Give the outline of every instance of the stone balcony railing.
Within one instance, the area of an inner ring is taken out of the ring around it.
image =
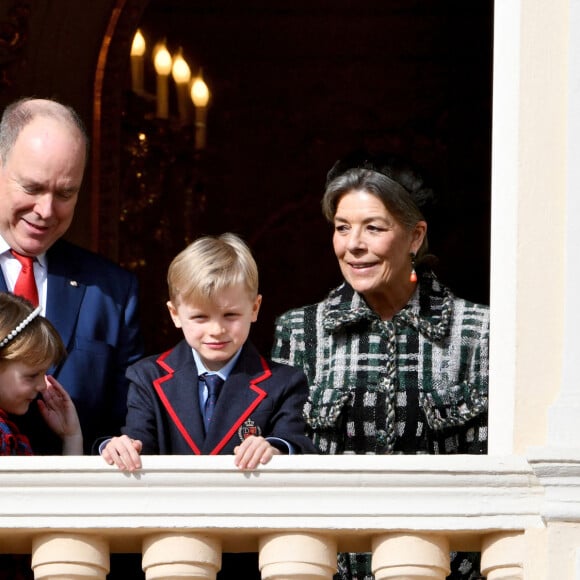
[[[141,552],[147,579],[214,579],[223,552],[258,551],[263,579],[330,580],[335,570],[337,551],[372,551],[376,579],[444,579],[448,572],[450,550],[482,551],[482,572],[490,580],[524,578],[524,560],[531,558],[524,548],[526,533],[544,529],[549,521],[580,522],[579,454],[567,459],[544,451],[534,458],[478,456],[313,456],[277,457],[255,472],[241,472],[234,467],[232,457],[185,456],[143,457],[143,470],[129,476],[106,464],[98,457],[4,457],[0,459],[0,551],[4,553],[31,553],[36,579],[106,579],[110,552]]]

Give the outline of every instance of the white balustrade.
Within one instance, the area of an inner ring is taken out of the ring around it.
[[[580,451],[560,459],[548,450],[538,450],[529,457],[455,456],[278,456],[255,472],[239,472],[230,457],[184,456],[143,457],[143,470],[133,474],[122,473],[95,457],[4,457],[0,459],[0,553],[31,553],[36,579],[106,579],[110,552],[141,552],[147,580],[213,580],[221,566],[222,552],[258,552],[263,580],[330,580],[336,569],[336,553],[346,551],[371,552],[376,579],[444,579],[449,570],[449,551],[482,551],[482,570],[490,580],[535,580],[534,570],[550,570],[549,525],[560,534],[567,534],[565,546],[580,546]],[[533,549],[529,538],[542,542],[544,550]]]

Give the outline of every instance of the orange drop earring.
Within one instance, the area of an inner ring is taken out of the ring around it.
[[[413,252],[410,253],[412,269],[410,274],[410,278],[409,278],[411,283],[416,283],[417,281],[417,274],[415,268],[415,258],[416,254]]]

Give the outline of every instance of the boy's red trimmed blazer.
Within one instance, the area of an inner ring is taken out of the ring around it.
[[[253,434],[284,439],[292,445],[296,453],[317,453],[316,448],[306,435],[302,410],[308,394],[307,380],[302,370],[265,360],[248,340],[244,346],[237,363],[223,386],[213,414],[212,424],[206,435],[200,408],[198,382],[198,373],[190,346],[183,340],[172,349],[162,354],[144,358],[128,368],[127,376],[130,380],[127,419],[122,432],[132,438],[141,440],[143,444],[142,454],[233,454],[235,448],[246,436]]]

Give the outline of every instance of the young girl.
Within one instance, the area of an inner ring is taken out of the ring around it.
[[[40,315],[40,308],[35,309],[30,302],[14,294],[0,293],[0,456],[32,455],[33,451],[27,438],[10,419],[10,415],[22,415],[26,413],[31,403],[38,404],[42,416],[48,425],[63,440],[63,455],[81,455],[83,451],[83,442],[80,424],[74,405],[69,395],[55,379],[46,375],[49,368],[62,360],[67,353],[59,335],[51,323]],[[0,554],[0,580],[33,580],[30,555]],[[43,397],[37,399],[39,392]]]
[[[63,440],[63,455],[79,455],[83,454],[81,428],[74,404],[66,391],[53,377],[46,375],[49,368],[62,360],[67,353],[59,335],[51,323],[39,314],[40,310],[21,297],[7,293],[0,293],[0,455],[32,455],[33,451],[27,438],[10,419],[10,415],[22,415],[26,413],[31,403],[38,405],[43,418],[51,429]],[[37,399],[39,392],[43,397]]]

